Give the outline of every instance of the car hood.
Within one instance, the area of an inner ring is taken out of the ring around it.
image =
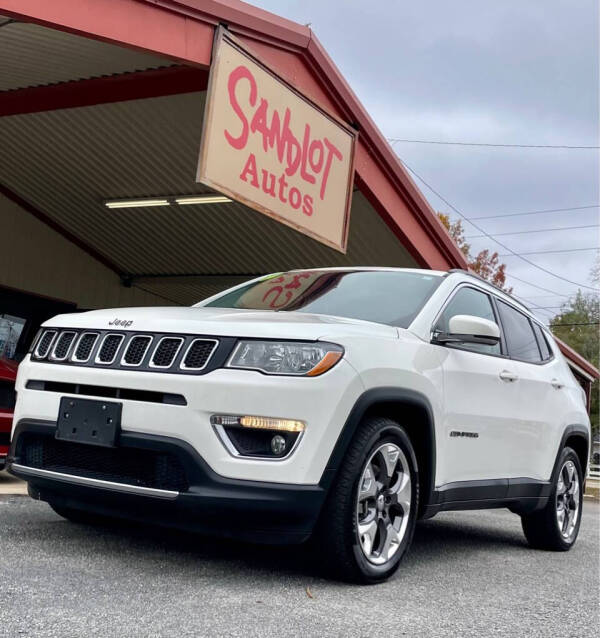
[[[316,340],[325,335],[366,335],[392,338],[397,337],[396,328],[381,324],[326,315],[290,312],[198,307],[147,307],[110,309],[59,315],[42,324],[50,327],[124,331],[197,334],[203,335]]]

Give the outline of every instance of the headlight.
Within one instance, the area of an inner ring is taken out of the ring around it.
[[[312,343],[242,340],[238,344],[233,354],[227,363],[227,367],[257,370],[267,374],[305,376],[316,376],[322,374],[333,367],[341,358],[343,354],[343,348],[337,345],[323,342]]]

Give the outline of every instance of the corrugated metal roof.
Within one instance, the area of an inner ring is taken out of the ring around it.
[[[215,281],[208,283],[201,277],[183,277],[181,278],[172,278],[148,280],[144,279],[134,282],[133,286],[145,291],[161,297],[166,301],[182,305],[190,305],[228,288],[243,282],[240,278],[223,278],[218,282]]]
[[[108,210],[101,202],[106,199],[126,197],[204,192],[205,188],[194,182],[198,154],[205,92],[0,118],[0,174],[5,185],[104,255],[126,273],[205,274],[234,273],[266,273],[294,268],[345,265],[415,265],[413,260],[382,219],[359,192],[354,193],[351,215],[348,253],[344,255],[238,203],[157,208]],[[188,279],[184,281],[155,280],[141,284],[152,291],[183,303],[190,303],[227,286],[227,282],[216,285]]]
[[[11,22],[0,27],[0,90],[7,90],[109,75],[172,65],[171,61],[163,58],[51,29],[30,23]],[[8,19],[0,16],[0,25]]]

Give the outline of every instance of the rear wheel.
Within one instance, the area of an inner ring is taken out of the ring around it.
[[[397,569],[412,540],[416,520],[419,493],[416,457],[410,440],[403,428],[388,418],[377,417],[365,420],[352,442],[329,495],[319,524],[318,539],[325,559],[336,576],[353,582],[376,583],[389,578]]]
[[[583,480],[581,467],[578,456],[573,449],[567,447],[562,451],[559,461],[559,470],[554,482],[548,502],[544,508],[531,514],[522,516],[522,524],[525,535],[530,545],[536,548],[557,551],[567,551],[574,545],[579,531],[583,498]]]

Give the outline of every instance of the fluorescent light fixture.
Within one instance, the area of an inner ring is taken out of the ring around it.
[[[145,207],[166,206],[170,205],[169,201],[164,198],[149,198],[147,199],[114,200],[105,202],[105,206],[111,209],[126,208]]]
[[[168,206],[172,205],[213,204],[231,202],[231,199],[223,195],[209,193],[202,195],[178,195],[160,196],[152,198],[143,198],[112,200],[104,201],[104,205],[110,209]]]
[[[203,204],[211,204],[231,202],[232,200],[227,197],[219,195],[214,195],[210,194],[208,195],[190,196],[176,197],[175,202],[180,205]]]

